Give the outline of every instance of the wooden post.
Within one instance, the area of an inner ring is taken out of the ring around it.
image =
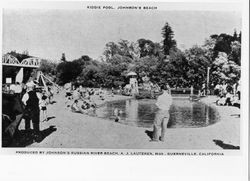
[[[39,71],[37,72],[36,81],[39,82],[39,79],[41,75],[41,71]]]
[[[190,91],[190,97],[193,97],[193,86],[191,86]]]
[[[61,88],[57,85],[57,84],[52,81],[47,77],[43,75],[42,74],[43,77],[55,86],[59,89]]]
[[[41,73],[40,76],[43,83],[47,94],[49,94],[48,88],[44,79],[43,75]]]
[[[206,90],[207,94],[208,96],[209,90],[209,77],[210,71],[210,67],[208,67],[207,70],[207,92]]]

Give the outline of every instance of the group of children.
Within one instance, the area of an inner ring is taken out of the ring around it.
[[[65,98],[66,96],[66,100],[65,105],[66,103],[67,107],[70,107],[71,111],[75,113],[79,113],[91,115],[96,115],[95,110],[96,112],[97,105],[93,99],[95,95],[98,101],[99,98],[99,100],[104,101],[107,95],[108,95],[107,91],[106,91],[101,88],[100,88],[97,90],[96,90],[92,88],[84,88],[81,86],[78,87],[72,89],[74,90],[71,90],[71,87],[67,88],[66,89],[66,93]],[[114,115],[115,122],[119,122],[121,119],[121,117],[122,111],[117,108],[114,108],[113,113],[113,117]],[[110,96],[113,97],[115,92],[114,88],[112,88]],[[67,104],[70,102],[72,101],[74,102],[70,105]]]
[[[71,111],[77,113],[87,114],[91,114],[95,115],[96,106],[95,103],[92,103],[85,100],[78,100],[76,99],[71,106]],[[83,102],[81,103],[81,105],[79,101]]]
[[[232,87],[224,82],[222,83],[224,84],[220,84],[216,85],[215,90],[215,95],[219,96],[219,98],[216,102],[217,105],[224,106],[224,105],[231,106],[235,106],[240,108],[240,82],[235,83]]]
[[[80,87],[73,88],[73,91],[71,91],[71,88],[66,89],[66,100],[65,104],[68,104],[69,101],[73,100],[73,102],[71,106],[69,105],[66,106],[68,107],[70,106],[72,112],[86,114],[91,114],[95,115],[96,105],[96,104],[93,100],[93,96],[96,95],[98,95],[102,101],[104,99],[102,91],[96,91],[92,88],[93,89],[87,88],[83,88],[82,86],[78,86]]]

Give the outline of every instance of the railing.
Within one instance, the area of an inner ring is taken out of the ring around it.
[[[2,65],[8,66],[25,67],[34,68],[38,68],[40,66],[41,62],[42,59],[34,57],[30,58],[28,58],[21,61],[23,62],[19,62],[17,58],[9,54],[5,54],[4,56],[3,54],[2,61]]]

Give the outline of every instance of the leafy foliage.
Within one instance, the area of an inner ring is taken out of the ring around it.
[[[56,71],[57,63],[47,60],[43,60],[42,59],[41,64],[38,70],[42,71],[42,72],[51,76],[55,76],[56,75]]]
[[[233,35],[223,33],[219,35],[212,35],[206,40],[202,46],[194,46],[184,51],[182,51],[178,48],[174,39],[174,32],[167,22],[162,29],[162,35],[163,39],[161,43],[151,41],[142,37],[135,42],[131,42],[127,40],[121,40],[117,42],[109,42],[105,45],[102,60],[94,60],[87,55],[84,55],[79,58],[72,61],[67,61],[63,52],[60,64],[47,61],[43,61],[39,69],[47,74],[56,77],[57,83],[62,85],[68,82],[72,82],[76,84],[91,87],[114,87],[125,86],[129,81],[127,77],[128,72],[133,71],[137,73],[139,83],[141,83],[143,77],[148,76],[151,82],[160,84],[168,84],[172,87],[188,87],[193,86],[197,89],[201,88],[202,84],[207,81],[207,70],[210,69],[210,84],[214,85],[224,80],[232,84],[240,78],[241,52],[241,34],[235,31]],[[28,54],[19,54],[13,51],[12,54],[20,60],[30,57]],[[6,75],[11,72],[4,68],[3,71]]]
[[[213,75],[213,77],[217,78],[217,81],[225,81],[230,83],[234,83],[235,82],[239,79],[240,75],[240,66],[238,65],[233,61],[229,60],[227,54],[223,52],[220,52],[218,56],[214,61],[215,69],[212,73]]]
[[[60,62],[62,63],[58,64],[57,69],[57,73],[58,83],[59,85],[63,85],[64,84],[72,81],[80,74],[82,70],[80,66],[78,66],[77,62]]]

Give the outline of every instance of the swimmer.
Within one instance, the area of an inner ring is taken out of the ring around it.
[[[120,109],[119,111],[116,107],[114,110],[115,122],[119,122],[120,120],[120,113],[121,115]]]

